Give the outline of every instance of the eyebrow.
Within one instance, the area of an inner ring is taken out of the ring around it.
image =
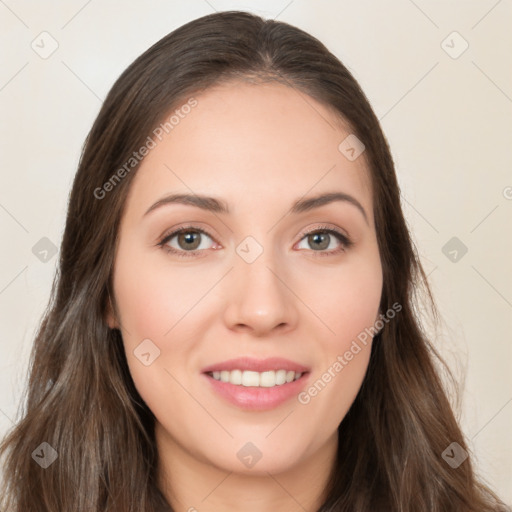
[[[180,204],[191,205],[207,211],[217,213],[230,214],[229,205],[224,201],[218,198],[194,194],[172,194],[164,197],[156,202],[145,212],[144,216],[157,209],[163,206],[173,204]],[[341,192],[331,192],[322,194],[309,198],[299,199],[294,202],[288,213],[297,214],[337,201],[347,202],[357,208],[363,216],[368,225],[368,217],[365,210],[359,201],[351,195]]]

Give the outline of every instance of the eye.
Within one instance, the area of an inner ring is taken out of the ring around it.
[[[168,252],[184,257],[197,255],[196,253],[209,248],[207,243],[203,243],[205,237],[213,241],[212,237],[204,230],[200,228],[192,226],[185,226],[165,235],[158,245]]]
[[[301,244],[303,239],[317,256],[325,256],[337,254],[346,250],[354,244],[346,235],[335,229],[323,226],[316,229],[302,234]]]
[[[203,229],[196,226],[184,226],[165,235],[158,245],[167,252],[175,254],[181,257],[189,257],[196,256],[206,249],[211,248],[205,238],[210,239],[213,243],[213,238]],[[313,230],[302,233],[301,244],[304,239],[316,256],[327,256],[337,254],[345,251],[353,245],[353,242],[344,234],[336,229],[325,226],[321,226]],[[301,250],[305,247],[297,247]]]

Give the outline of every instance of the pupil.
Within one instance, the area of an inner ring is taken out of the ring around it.
[[[194,249],[198,247],[199,233],[195,232],[187,232],[185,233],[180,235],[180,239],[179,240],[180,242],[185,241],[185,245],[188,244],[196,242],[194,246],[188,245],[188,249]]]
[[[324,233],[324,234],[320,233],[316,233],[316,234],[311,235],[311,237],[316,245],[319,241],[321,245],[317,245],[317,248],[321,249],[325,249],[329,246],[328,239],[328,235]],[[322,244],[322,240],[323,238],[323,242]]]

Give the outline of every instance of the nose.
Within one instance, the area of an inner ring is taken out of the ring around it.
[[[240,259],[236,262],[227,284],[226,299],[226,306],[224,310],[224,321],[230,330],[245,331],[255,336],[261,337],[278,331],[283,333],[295,328],[298,320],[297,297],[289,285],[289,274],[277,265],[276,261],[271,259],[269,254],[265,251],[255,262],[248,263]]]

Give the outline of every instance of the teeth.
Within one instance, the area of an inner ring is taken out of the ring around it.
[[[236,370],[230,371],[223,370],[225,371],[216,371],[209,374],[216,380],[226,382],[236,385],[240,385],[248,387],[273,387],[289,383],[300,378],[303,374],[299,372],[282,370],[261,372]]]

